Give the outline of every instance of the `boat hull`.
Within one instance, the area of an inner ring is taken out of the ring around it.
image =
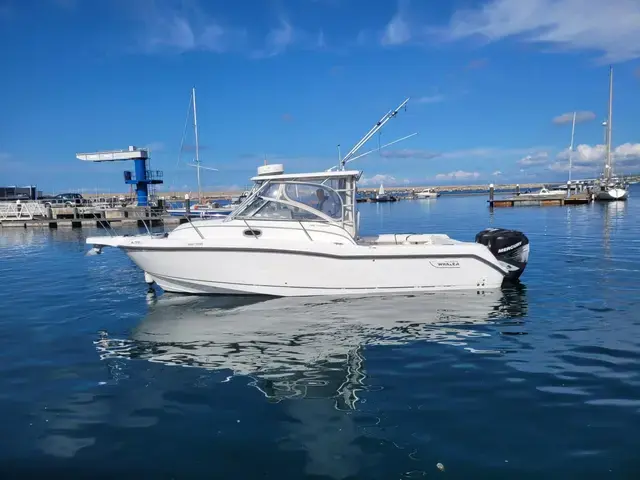
[[[596,200],[601,201],[623,201],[628,199],[628,190],[621,188],[611,188],[606,190],[601,191],[596,194]]]
[[[434,253],[395,255],[338,255],[296,251],[231,248],[160,249],[124,248],[131,259],[145,272],[147,281],[152,280],[165,291],[176,293],[200,294],[293,296],[344,295],[360,295],[500,288],[506,273],[488,258],[476,254]]]

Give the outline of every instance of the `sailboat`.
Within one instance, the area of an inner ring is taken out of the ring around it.
[[[188,165],[195,168],[197,173],[198,195],[197,203],[191,206],[189,212],[187,213],[186,207],[169,209],[166,211],[172,216],[184,216],[205,218],[226,216],[234,210],[238,203],[223,205],[217,202],[210,202],[204,203],[202,197],[201,179],[200,170],[202,169],[214,171],[218,171],[217,169],[209,167],[202,167],[199,155],[199,139],[197,121],[196,94],[195,88],[193,86],[190,101],[190,108],[192,105],[194,136],[195,134],[195,163],[189,164]]]
[[[385,193],[384,187],[382,183],[375,198],[376,203],[377,202],[393,202],[397,200],[396,198]]]
[[[594,190],[595,200],[600,201],[620,201],[627,200],[628,196],[628,187],[623,180],[615,176],[613,172],[612,151],[611,145],[612,143],[612,116],[613,94],[613,70],[610,66],[609,77],[609,96],[608,115],[607,119],[603,124],[605,127],[606,152],[605,159],[605,166],[602,178],[595,186]]]

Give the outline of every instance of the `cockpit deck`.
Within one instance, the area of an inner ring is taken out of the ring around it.
[[[358,244],[367,246],[384,245],[452,245],[462,243],[462,242],[452,239],[447,234],[383,234],[381,235],[360,237],[357,241]]]

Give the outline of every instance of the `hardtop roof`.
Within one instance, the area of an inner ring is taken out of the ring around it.
[[[285,181],[290,180],[319,179],[317,178],[337,178],[354,177],[357,181],[360,177],[362,172],[357,170],[347,170],[341,171],[330,171],[306,173],[288,173],[284,174],[262,175],[255,176],[251,178],[251,181],[277,180],[281,180]]]

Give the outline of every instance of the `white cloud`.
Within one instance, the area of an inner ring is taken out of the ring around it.
[[[576,147],[572,157],[572,170],[586,172],[598,172],[603,170],[605,161],[606,149],[605,145],[593,145],[581,144]],[[612,154],[612,158],[614,170],[633,171],[640,169],[640,143],[625,143],[613,149]],[[556,156],[556,161],[548,167],[554,171],[568,171],[569,163],[569,149],[565,149]]]
[[[445,100],[445,96],[440,94],[435,94],[435,95],[419,97],[416,101],[418,103],[437,103],[442,102]]]
[[[292,25],[288,20],[281,18],[279,22],[279,26],[271,29],[267,36],[264,48],[254,53],[254,56],[259,57],[271,57],[276,56],[282,53],[295,42],[296,33]],[[322,39],[324,43],[324,36]]]
[[[590,165],[597,164],[600,168],[604,163],[607,148],[603,145],[590,145],[582,144],[577,146],[573,153],[572,164]],[[627,164],[632,163],[640,163],[640,143],[624,143],[614,148],[611,153],[612,159],[615,163]],[[568,148],[558,153],[557,160],[569,160],[569,149]]]
[[[148,53],[163,53],[167,52],[182,53],[190,51],[206,51],[221,53],[238,47],[246,41],[246,32],[242,29],[225,26],[220,22],[206,13],[196,2],[184,3],[181,8],[168,8],[158,2],[149,2],[135,5],[139,8],[147,7],[142,11],[138,11],[139,20],[143,26],[139,40],[141,49]]]
[[[435,179],[438,180],[455,180],[455,181],[459,180],[476,179],[480,177],[480,172],[470,172],[459,170],[454,172],[436,174]]]
[[[420,149],[409,149],[391,150],[381,151],[381,156],[389,158],[412,158],[421,159],[440,158],[455,159],[506,158],[516,156],[531,155],[547,148],[545,147],[515,148],[481,147],[476,148],[456,150],[445,152],[435,152],[430,150]]]
[[[576,123],[580,123],[592,120],[596,118],[596,114],[590,111],[576,111]],[[556,124],[565,124],[573,122],[573,118],[574,112],[568,112],[553,118],[552,122]]]
[[[546,44],[560,50],[588,51],[599,52],[601,62],[622,62],[640,57],[640,3],[636,0],[610,0],[606,2],[590,0],[491,0],[480,7],[456,11],[450,21],[445,35],[450,41],[476,36],[484,37],[489,43],[511,37],[516,37],[523,41]]]
[[[268,33],[263,46],[251,53],[251,58],[268,58],[277,56],[282,54],[294,47],[310,50],[327,49],[327,43],[326,36],[323,30],[313,33],[304,30],[295,26],[286,18],[281,16],[279,20],[279,25],[271,29]]]
[[[492,176],[501,176],[502,174],[502,172],[498,170],[496,172],[495,170],[492,174]]]
[[[309,49],[325,48],[327,43],[325,33],[321,30],[315,33],[311,33],[296,27],[284,16],[280,16],[276,25],[268,31],[265,37],[257,38],[250,34],[246,28],[227,24],[206,11],[212,7],[206,2],[195,0],[187,2],[174,2],[175,7],[168,7],[168,2],[151,1],[147,2],[132,2],[132,8],[136,9],[138,22],[142,25],[138,39],[139,47],[143,52],[151,54],[162,53],[182,53],[194,51],[203,51],[215,53],[237,52],[246,54],[252,58],[269,58],[282,54],[294,46]]]
[[[407,159],[411,158],[420,159],[429,159],[441,156],[441,154],[439,153],[426,150],[416,149],[400,149],[396,150],[382,150],[379,155],[386,158],[394,158]]]
[[[537,147],[527,148],[508,148],[486,147],[480,147],[476,148],[458,150],[443,153],[441,157],[450,158],[489,158],[504,157],[524,155],[531,154],[541,149]]]
[[[409,25],[405,18],[403,9],[401,7],[386,26],[381,39],[381,45],[388,46],[400,45],[409,42],[411,39],[411,30]]]
[[[383,174],[377,174],[371,177],[362,177],[358,183],[363,186],[379,186],[380,184],[392,186],[402,183],[406,184],[409,180],[399,180],[395,177],[391,175]]]
[[[528,155],[521,159],[517,162],[519,166],[526,167],[537,166],[545,164],[549,161],[549,154],[546,152],[538,152],[533,154]]]

